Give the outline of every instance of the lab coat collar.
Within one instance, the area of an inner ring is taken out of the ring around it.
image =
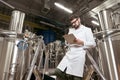
[[[78,29],[75,29],[78,30],[79,29],[82,30],[85,26],[81,24]]]
[[[81,24],[77,29],[73,28],[70,29],[77,30],[83,30],[85,26]]]

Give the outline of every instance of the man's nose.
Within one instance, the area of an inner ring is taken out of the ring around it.
[[[74,26],[75,26],[75,23],[71,24]]]

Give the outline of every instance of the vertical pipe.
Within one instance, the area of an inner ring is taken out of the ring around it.
[[[9,26],[10,30],[13,30],[17,32],[15,33],[22,33],[23,24],[25,15],[26,14],[20,11],[15,10],[15,11],[12,12],[11,20],[10,24],[10,28]],[[16,71],[17,65],[18,51],[17,45],[19,41],[20,40],[16,38],[14,44],[14,49],[12,54],[12,58],[10,70],[9,80],[15,80]]]
[[[112,19],[111,14],[112,13],[110,9],[105,9],[107,10],[103,10],[98,13],[98,16],[100,21],[101,27],[103,31],[109,30],[113,28],[113,23]]]
[[[110,80],[119,80],[118,77],[117,68],[115,59],[115,55],[113,54],[115,54],[113,49],[112,40],[110,36],[105,39],[104,40],[104,46],[105,50],[104,48],[105,52],[105,55],[107,56],[105,56],[108,63],[107,63],[109,70],[109,72],[105,72],[106,74],[109,73],[108,75],[110,76]],[[107,9],[102,11],[98,14],[99,16],[100,22],[101,24],[101,26],[102,30],[106,33],[103,35],[107,35],[109,30],[113,29],[113,27],[111,15],[112,11],[109,9]]]
[[[16,10],[12,12],[11,20],[10,24],[10,28],[9,26],[10,30],[13,30],[17,32],[18,33],[22,33],[22,29],[25,16],[25,13],[24,13]]]

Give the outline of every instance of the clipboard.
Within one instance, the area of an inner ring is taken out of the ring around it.
[[[68,43],[73,44],[75,39],[77,38],[72,34],[65,34],[67,35],[63,35],[64,38]]]

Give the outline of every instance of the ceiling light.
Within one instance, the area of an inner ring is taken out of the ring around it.
[[[40,21],[40,23],[53,27],[55,27],[55,25],[42,21]]]
[[[70,13],[73,13],[73,11],[65,7],[59,3],[55,2],[54,4],[58,7]]]
[[[59,29],[62,29],[58,27],[57,27],[54,25],[53,24],[42,21],[39,22],[41,23],[48,26]]]
[[[91,17],[97,20],[98,20],[98,17],[94,16],[96,15],[91,15]]]
[[[99,26],[99,23],[95,21],[92,21],[92,23]]]

